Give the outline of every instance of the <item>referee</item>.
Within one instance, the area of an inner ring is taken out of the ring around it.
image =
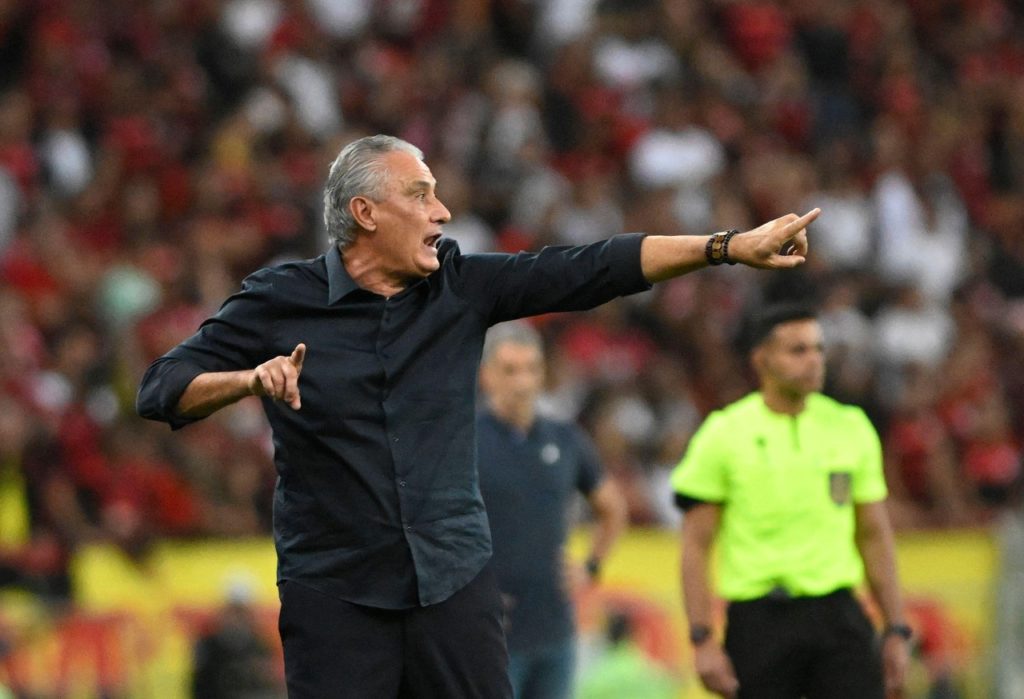
[[[910,631],[905,622],[897,575],[892,534],[884,502],[886,494],[879,437],[863,412],[858,407],[843,405],[819,393],[825,381],[822,330],[810,309],[792,305],[768,308],[753,330],[751,358],[761,389],[710,415],[694,436],[672,479],[677,504],[684,510],[682,583],[697,673],[706,688],[724,697],[771,699],[875,699],[898,693],[904,683]],[[717,540],[717,593],[728,602],[724,648],[715,640],[709,570],[711,546]],[[880,640],[852,591],[865,576],[886,623]]]

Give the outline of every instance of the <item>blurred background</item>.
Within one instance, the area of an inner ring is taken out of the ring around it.
[[[1020,484],[1024,423],[1024,1],[998,0],[0,0],[0,697],[280,697],[282,692],[270,511],[274,474],[268,430],[257,401],[245,401],[177,434],[134,416],[134,391],[145,365],[193,332],[251,270],[325,251],[320,192],[331,159],[352,138],[385,131],[422,147],[454,219],[445,231],[467,252],[585,243],[633,229],[658,234],[706,234],[820,206],[809,262],[796,273],[770,273],[727,267],[690,275],[588,313],[538,318],[552,364],[544,409],[585,425],[628,498],[633,529],[609,563],[603,587],[580,594],[584,684],[624,637],[644,652],[636,670],[669,684],[673,696],[697,698],[678,597],[678,525],[666,479],[703,415],[752,389],[752,375],[736,348],[745,313],[767,301],[798,298],[818,304],[828,340],[829,394],[864,407],[882,435],[904,579],[917,637],[911,697],[1024,697],[1024,541]]]

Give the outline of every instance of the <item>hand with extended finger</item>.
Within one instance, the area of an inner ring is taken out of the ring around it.
[[[258,366],[254,369],[248,383],[249,389],[253,395],[270,397],[276,400],[283,400],[294,410],[300,409],[301,403],[298,382],[301,373],[306,350],[305,343],[298,343],[290,356],[277,356]]]
[[[808,249],[807,226],[819,216],[821,210],[816,208],[801,216],[791,213],[768,222],[754,229],[734,236],[729,243],[728,253],[731,260],[750,266],[765,269],[779,269],[795,267],[805,262]]]

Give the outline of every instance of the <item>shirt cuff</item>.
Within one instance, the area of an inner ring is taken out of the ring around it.
[[[203,418],[197,417],[187,417],[180,415],[177,408],[180,398],[194,379],[206,371],[199,366],[180,360],[165,357],[154,363],[143,378],[137,398],[136,408],[139,415],[145,418],[167,422],[174,431]]]
[[[641,245],[647,233],[627,233],[614,236],[608,240],[609,265],[616,285],[621,291],[621,295],[626,295],[646,291],[652,288],[652,284],[644,278],[641,262]]]

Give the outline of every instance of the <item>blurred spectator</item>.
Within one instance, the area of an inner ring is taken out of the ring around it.
[[[811,174],[813,181],[804,201],[822,208],[815,237],[816,252],[821,251],[815,262],[840,270],[865,270],[873,263],[875,252],[874,218],[871,205],[862,182],[857,180],[855,144],[848,140],[832,142],[822,149],[817,166]]]
[[[685,232],[695,233],[714,228],[710,183],[725,170],[725,151],[713,133],[697,123],[697,113],[700,95],[679,84],[665,84],[656,93],[655,113],[652,128],[635,142],[629,156],[632,177],[639,186],[646,189],[669,188],[674,192],[673,209],[678,226]]]
[[[579,699],[619,699],[625,697],[642,697],[646,699],[669,699],[678,695],[678,689],[670,675],[647,656],[634,640],[631,620],[625,613],[616,612],[609,615],[606,632],[607,648],[603,654],[581,678],[579,691],[577,695]]]
[[[277,672],[271,647],[256,622],[248,590],[237,582],[229,592],[229,598],[217,617],[195,642],[193,653],[193,668],[191,695],[193,699],[278,699],[284,696],[283,684]]]
[[[945,154],[936,135],[926,132],[918,149],[912,151],[906,137],[895,124],[882,122],[876,131],[879,164],[884,168],[874,193],[879,229],[878,262],[883,278],[890,282],[913,285],[926,300],[946,302],[966,273],[967,216],[949,177],[940,170],[936,160]]]
[[[278,259],[316,255],[324,248],[320,185],[325,168],[342,143],[367,133],[394,132],[425,148],[456,216],[448,232],[468,250],[519,249],[598,238],[621,227],[667,234],[747,227],[756,219],[820,205],[806,273],[778,283],[731,268],[680,279],[643,298],[540,326],[553,352],[546,407],[586,422],[631,496],[634,521],[665,522],[663,467],[682,453],[692,410],[702,414],[747,392],[751,379],[734,347],[739,312],[769,296],[811,295],[820,302],[833,371],[828,391],[865,407],[894,450],[889,461],[922,523],[977,521],[1015,503],[1024,420],[1024,235],[1024,30],[1019,2],[915,2],[711,2],[696,0],[505,2],[349,2],[261,0],[135,4],[51,0],[0,4],[0,295],[0,397],[23,415],[21,461],[35,571],[58,571],[77,543],[130,527],[130,511],[176,491],[192,504],[154,520],[157,536],[240,535],[267,531],[268,437],[260,418],[240,410],[213,422],[204,439],[169,449],[149,431],[134,436],[138,450],[118,449],[134,386],[146,364],[192,332],[247,272]],[[969,491],[953,497],[921,474],[946,471]],[[920,371],[935,385],[927,400],[917,396]],[[117,491],[104,484],[130,472]]]
[[[954,443],[937,410],[937,372],[917,368],[910,373],[899,395],[884,440],[888,484],[890,489],[890,506],[896,526],[916,526],[966,524],[971,517],[971,499],[959,472]]]

